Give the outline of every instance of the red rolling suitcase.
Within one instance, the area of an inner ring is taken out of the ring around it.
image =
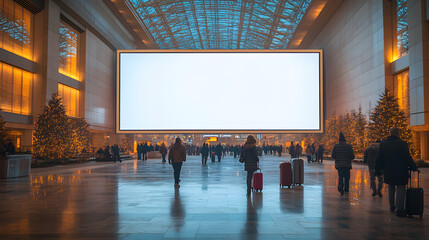
[[[289,162],[284,162],[280,164],[280,187],[288,186],[290,188],[292,184],[292,178],[291,163]]]
[[[405,210],[407,215],[410,216],[415,215],[419,215],[421,219],[422,218],[424,206],[424,193],[423,189],[419,187],[419,177],[420,171],[418,171],[418,184],[417,188],[413,188],[411,182],[411,170],[409,174],[409,178],[410,183],[406,190],[406,203]]]
[[[211,155],[211,161],[214,162],[215,162],[215,156],[216,158],[215,153],[216,152],[212,152]]]
[[[260,168],[259,167],[253,175],[253,189],[256,191],[262,191],[263,187],[263,175]]]

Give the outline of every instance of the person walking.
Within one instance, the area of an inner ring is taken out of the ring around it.
[[[292,141],[290,146],[289,149],[289,153],[291,157],[291,159],[295,157],[295,147],[293,141]]]
[[[339,178],[338,189],[341,195],[349,192],[350,169],[352,169],[352,164],[351,162],[355,157],[353,149],[351,145],[347,143],[345,138],[342,132],[340,132],[339,137],[339,142],[334,145],[331,156],[335,161],[335,167],[338,171]]]
[[[380,143],[378,155],[376,159],[375,170],[375,175],[379,176],[384,172],[384,183],[389,184],[389,204],[391,213],[396,211],[396,216],[401,217],[406,217],[405,208],[405,190],[408,183],[408,168],[414,171],[418,171],[417,167],[410,154],[408,144],[404,141],[400,139],[400,132],[398,128],[392,127],[390,130],[390,135]],[[395,204],[395,197],[396,199],[396,207]]]
[[[145,144],[144,142],[144,145],[142,145],[141,152],[142,156],[142,160],[145,161],[147,160],[147,152],[149,151],[149,147],[146,142]]]
[[[382,198],[382,194],[381,192],[383,185],[383,176],[381,175],[375,176],[375,164],[377,156],[378,156],[380,141],[371,144],[370,145],[369,147],[365,149],[364,154],[363,163],[367,163],[370,177],[370,187],[373,191],[372,195],[373,197],[377,195],[381,196]],[[375,180],[376,176],[378,180],[378,188]]]
[[[167,148],[163,142],[159,148],[159,151],[162,156],[162,163],[165,163],[166,161],[166,156],[168,152]]]
[[[315,143],[313,142],[311,146],[311,161],[314,162],[315,160],[315,151],[316,153]]]
[[[256,148],[256,142],[255,138],[251,135],[249,135],[243,147],[242,148],[239,162],[244,163],[245,171],[247,171],[247,196],[250,197],[251,191],[251,186],[253,175],[253,174],[258,168],[259,159],[258,156]]]
[[[120,153],[119,146],[116,144],[114,144],[112,149],[114,160],[115,163],[117,161],[122,162],[122,160],[120,158]]]
[[[207,163],[209,153],[209,149],[207,143],[204,143],[201,149],[202,163],[203,166],[208,164]]]
[[[324,148],[322,144],[321,143],[318,147],[316,157],[316,161],[319,162],[319,159],[322,164],[323,162],[323,158]]]
[[[218,160],[220,163],[222,155],[223,151],[223,148],[220,142],[215,148],[216,155],[218,156]]]
[[[305,151],[307,158],[308,163],[312,162],[311,161],[312,152],[311,150],[311,146],[309,143],[306,148],[306,151]]]
[[[294,154],[294,158],[299,158],[301,156],[303,148],[302,150],[302,148],[298,142],[295,147]]]
[[[173,185],[177,188],[181,187],[180,186],[179,184],[180,180],[180,174],[183,162],[187,161],[186,160],[186,149],[182,144],[182,142],[180,138],[176,138],[174,145],[171,148],[168,154],[168,160],[171,165],[172,163],[172,165],[174,172],[174,180],[175,184]]]
[[[277,148],[278,156],[281,157],[283,149],[283,146],[281,145],[280,144]]]

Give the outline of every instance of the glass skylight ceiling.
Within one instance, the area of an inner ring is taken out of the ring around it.
[[[125,0],[129,1],[142,20],[157,45],[162,49],[285,49],[289,42],[297,26],[306,12],[311,0]]]

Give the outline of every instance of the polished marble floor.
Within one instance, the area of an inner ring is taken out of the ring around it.
[[[337,174],[331,162],[305,164],[305,181],[302,189],[279,188],[279,162],[290,160],[287,155],[281,157],[266,155],[261,158],[261,167],[264,174],[264,190],[260,193],[253,193],[250,199],[246,197],[244,166],[231,156],[227,156],[220,162],[208,162],[207,166],[201,166],[198,156],[188,156],[188,161],[183,165],[181,188],[177,190],[173,186],[172,167],[155,158],[147,161],[130,160],[119,163],[94,163],[33,169],[31,177],[6,180],[0,180],[0,239],[186,239],[429,239],[429,189],[425,190],[426,208],[423,218],[399,218],[388,212],[387,189],[383,190],[385,197],[371,197],[369,186],[369,176],[364,165],[354,164],[351,176],[351,189],[348,195],[340,196],[336,188]],[[429,169],[422,169],[420,185],[425,188],[429,185]]]

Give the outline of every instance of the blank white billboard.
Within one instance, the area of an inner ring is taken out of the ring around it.
[[[201,133],[205,132],[262,133],[322,132],[322,50],[295,51],[239,50],[200,51],[160,50],[138,50],[136,51],[118,51],[117,88],[117,132],[164,133]]]

